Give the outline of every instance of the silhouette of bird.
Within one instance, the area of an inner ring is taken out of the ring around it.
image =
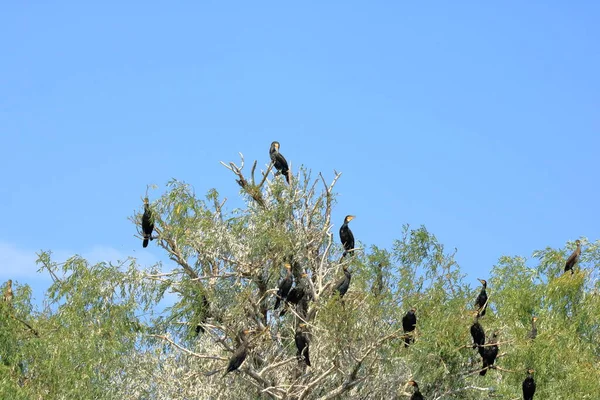
[[[305,333],[306,324],[300,323],[296,329],[295,338],[295,342],[297,349],[297,357],[298,361],[304,360],[307,366],[311,366],[309,354],[309,342],[306,331]]]
[[[424,398],[420,391],[420,390],[417,383],[413,380],[411,380],[407,383],[412,386],[413,386],[414,390],[413,394],[411,395],[410,400],[423,400]]]
[[[481,346],[485,344],[485,332],[478,320],[480,316],[478,312],[475,312],[475,319],[473,323],[470,328],[470,332],[473,339],[473,348],[481,349],[480,345]]]
[[[530,339],[535,339],[537,336],[538,331],[536,325],[537,317],[533,316],[531,321],[532,325],[532,329],[531,330],[528,334],[527,337]]]
[[[240,339],[240,342],[234,353],[230,359],[226,370],[225,374],[237,370],[242,364],[246,358],[247,354],[248,346],[248,336],[249,330],[242,330],[239,334],[238,338]]]
[[[272,161],[276,170],[280,173],[285,176],[286,181],[289,185],[290,181],[290,173],[287,161],[281,153],[279,153],[280,143],[275,141],[271,143],[269,153]]]
[[[355,242],[354,237],[352,232],[349,228],[348,223],[356,217],[348,214],[344,220],[344,222],[340,228],[339,233],[340,239],[343,246],[345,250],[342,257],[344,257],[349,253],[354,256],[354,252],[349,250],[353,250],[355,246]]]
[[[348,271],[348,267],[344,264],[343,269],[344,277],[340,280],[338,282],[334,290],[335,292],[339,293],[340,298],[344,296],[347,293],[351,279],[352,274]]]
[[[488,298],[486,290],[487,286],[487,281],[482,279],[477,278],[482,284],[482,288],[476,300],[475,305],[477,308],[481,317],[485,315],[486,311]]]
[[[414,342],[414,339],[410,333],[414,331],[416,327],[417,320],[415,315],[416,309],[412,308],[402,317],[402,323],[404,334],[405,347],[408,347],[410,343]]]
[[[570,270],[572,275],[573,273],[574,275],[574,269],[573,269],[575,265],[579,259],[581,254],[581,243],[579,239],[575,242],[577,246],[576,248],[571,255],[570,255],[565,264],[564,271],[565,273]]]
[[[209,315],[210,304],[205,294],[203,294],[205,293],[201,294],[201,299],[202,307],[200,311],[201,316],[200,319],[200,323],[197,325],[195,329],[196,335],[198,335],[205,332],[205,330],[202,324],[205,323]]]
[[[536,372],[532,369],[527,369],[527,376],[524,380],[522,384],[523,396],[524,400],[533,400],[536,388],[536,384],[534,379],[533,377],[533,373]]]
[[[486,346],[479,349],[483,349],[480,353],[483,363],[483,369],[478,373],[482,376],[485,376],[488,370],[494,363],[499,351],[497,344],[497,332],[494,332],[491,339],[489,343],[492,346]]]
[[[144,212],[142,218],[143,245],[145,249],[148,245],[149,240],[153,240],[152,234],[154,227],[154,222],[152,212],[149,205],[149,201],[147,197],[144,200]]]
[[[277,298],[274,306],[274,310],[278,309],[281,301],[286,299],[288,296],[293,284],[293,279],[291,271],[291,264],[285,264],[286,272],[286,276],[282,280],[279,285],[277,294]]]

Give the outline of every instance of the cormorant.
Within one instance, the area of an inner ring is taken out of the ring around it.
[[[533,373],[536,372],[532,369],[527,369],[527,376],[524,380],[522,384],[523,396],[524,400],[533,400],[536,388],[536,384],[533,377]]]
[[[199,322],[195,329],[196,335],[201,334],[199,333],[204,333],[205,331],[204,327],[202,325],[206,320],[208,317],[210,304],[205,294],[201,294],[201,301],[202,305],[200,323]]]
[[[572,275],[573,274],[574,274],[573,266],[577,263],[581,254],[581,243],[579,239],[575,242],[577,246],[577,247],[571,255],[570,255],[565,264],[564,271],[565,273],[570,270]]]
[[[298,361],[305,360],[307,366],[311,366],[309,355],[309,341],[305,331],[304,330],[307,324],[301,323],[296,328],[295,338],[295,342],[297,349],[297,357]]]
[[[355,242],[353,234],[349,228],[348,223],[356,217],[348,214],[344,220],[344,222],[340,228],[339,233],[341,242],[345,250],[342,257],[345,257],[349,252],[351,256],[355,253],[352,251],[355,245]]]
[[[413,386],[414,390],[414,391],[411,397],[410,396],[410,400],[424,400],[424,398],[419,389],[417,382],[411,379],[408,383],[409,385]]]
[[[408,347],[411,342],[414,342],[414,338],[411,338],[412,335],[408,333],[415,331],[417,319],[415,314],[416,310],[415,308],[411,308],[402,318],[402,324],[405,335],[404,339],[405,343],[405,347]]]
[[[481,351],[481,346],[485,344],[485,332],[482,326],[478,321],[480,316],[478,312],[475,312],[475,320],[470,328],[470,332],[473,339],[473,349],[478,348],[479,351]]]
[[[3,298],[4,302],[11,303],[13,298],[12,284],[12,280],[10,278],[7,282],[6,287],[4,291]]]
[[[340,280],[338,282],[334,290],[335,292],[339,293],[340,298],[344,296],[348,290],[351,279],[352,274],[348,271],[348,267],[344,264],[343,269],[344,277]]]
[[[538,318],[534,316],[533,316],[531,321],[532,325],[532,328],[527,337],[530,339],[535,339],[537,336],[537,331],[536,322]]]
[[[226,370],[225,374],[237,370],[241,365],[244,361],[247,355],[248,345],[248,338],[247,336],[250,331],[248,330],[244,330],[239,333],[238,339],[239,337],[240,342],[234,353],[230,359]]]
[[[488,298],[486,290],[487,286],[487,281],[482,279],[477,278],[482,284],[482,288],[476,300],[475,305],[477,308],[481,317],[485,315],[487,307],[487,302]]]
[[[149,205],[149,201],[147,197],[144,200],[144,212],[142,218],[143,245],[145,249],[148,245],[149,240],[153,240],[152,233],[154,228],[154,224],[152,212]]]
[[[302,273],[299,280],[296,282],[296,286],[290,290],[287,296],[286,301],[286,305],[293,304],[295,305],[305,301],[307,302],[306,296],[307,292],[307,286],[306,279],[308,275],[306,273]],[[280,312],[280,317],[286,314],[287,310],[285,308]]]
[[[279,153],[280,143],[276,141],[271,143],[269,154],[270,152],[270,157],[273,163],[276,170],[280,173],[284,175],[286,180],[289,185],[290,181],[290,173],[287,161],[281,153]]]
[[[291,264],[285,264],[286,271],[286,275],[279,285],[277,294],[277,298],[275,303],[274,310],[278,309],[280,304],[281,300],[285,300],[288,296],[293,284],[293,279],[291,271]]]
[[[483,363],[483,367],[479,374],[482,376],[485,376],[489,367],[491,367],[494,363],[499,351],[497,344],[497,332],[494,332],[490,341],[488,344],[491,344],[491,346],[485,346],[480,349],[484,349],[480,353]]]

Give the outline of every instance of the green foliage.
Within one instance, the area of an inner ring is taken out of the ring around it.
[[[155,225],[155,245],[169,260],[144,269],[132,258],[123,262],[91,264],[77,255],[59,264],[48,251],[39,253],[40,271],[54,279],[40,311],[33,306],[31,288],[15,281],[13,303],[0,303],[0,398],[31,399],[136,399],[191,398],[221,399],[256,398],[317,399],[409,398],[412,390],[405,383],[413,378],[427,399],[519,398],[526,368],[534,368],[538,390],[535,398],[572,399],[595,399],[600,391],[600,304],[598,274],[600,243],[581,238],[584,250],[574,275],[562,273],[566,257],[575,249],[572,241],[565,248],[537,250],[531,258],[501,256],[488,277],[489,312],[479,320],[488,335],[498,331],[500,355],[495,368],[480,376],[481,358],[473,347],[469,329],[474,320],[474,302],[480,287],[470,288],[453,255],[424,227],[413,229],[406,224],[391,249],[359,246],[354,256],[344,257],[331,214],[335,201],[334,185],[339,176],[329,183],[321,176],[315,180],[302,168],[288,186],[282,177],[254,179],[254,168],[249,177],[231,163],[246,206],[229,211],[215,188],[199,199],[190,185],[173,179],[163,194],[151,203]],[[284,306],[286,315],[272,309],[278,284],[284,273],[283,263],[290,263],[296,283],[308,273],[309,310],[304,316],[300,307]],[[240,370],[223,376],[223,368],[240,343],[238,333],[250,328],[249,353]],[[311,368],[296,359],[295,330],[301,321],[309,327]],[[412,306],[418,310],[414,343],[405,348],[401,319]],[[343,265],[353,273],[350,288],[343,298],[333,292],[336,284],[343,276]],[[537,339],[527,339],[533,315],[539,317]],[[140,212],[130,218],[139,227]]]

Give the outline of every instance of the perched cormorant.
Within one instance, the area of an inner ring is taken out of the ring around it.
[[[274,140],[271,145],[269,152],[270,153],[270,157],[273,163],[276,170],[280,173],[284,175],[286,180],[289,185],[290,181],[290,173],[287,161],[281,153],[279,153],[280,143]]]
[[[195,329],[196,335],[201,334],[199,333],[204,333],[205,331],[204,327],[202,325],[206,320],[208,317],[210,304],[205,294],[201,294],[201,299],[202,307],[200,313],[201,313],[200,322],[196,327]]]
[[[527,376],[524,380],[522,384],[523,396],[524,400],[533,400],[536,388],[536,384],[533,377],[533,373],[536,372],[532,369],[527,369]]]
[[[296,329],[295,338],[295,342],[297,349],[297,357],[298,361],[304,360],[307,366],[311,366],[309,355],[309,341],[306,333],[304,329],[307,325],[301,322]]]
[[[481,317],[485,315],[487,307],[487,302],[488,298],[486,290],[487,286],[487,281],[482,279],[477,278],[482,284],[482,288],[476,300],[475,305]]]
[[[144,200],[144,212],[142,218],[143,245],[145,249],[148,245],[149,240],[153,240],[152,233],[154,228],[154,224],[152,212],[149,205],[149,201],[147,197]]]
[[[581,254],[581,243],[579,239],[575,242],[577,246],[577,247],[569,257],[566,262],[565,264],[564,271],[565,273],[570,270],[572,275],[573,274],[574,274],[573,266],[577,263]]]
[[[483,367],[479,374],[482,376],[485,376],[489,367],[491,367],[494,363],[499,351],[497,344],[497,332],[494,332],[490,341],[488,344],[491,344],[491,346],[485,346],[480,349],[484,349],[480,353],[483,363]]]
[[[412,338],[412,334],[408,333],[415,331],[417,319],[415,314],[416,310],[415,308],[411,308],[402,318],[402,324],[405,335],[404,339],[405,343],[405,347],[408,347],[410,343],[414,342],[414,338]]]
[[[286,301],[286,305],[292,304],[296,305],[305,301],[306,301],[306,306],[308,305],[307,298],[307,284],[306,279],[308,275],[305,273],[301,273],[300,277],[296,283],[296,286],[290,290],[287,296]],[[287,311],[285,307],[280,313],[280,317],[281,316],[285,315]]]
[[[417,382],[411,379],[408,383],[409,385],[413,386],[414,390],[414,391],[411,397],[410,396],[410,400],[424,400],[424,398],[419,389]]]
[[[531,321],[532,325],[532,328],[527,337],[530,339],[535,339],[537,336],[538,330],[537,332],[536,322],[538,318],[534,316],[533,316]]]
[[[482,326],[478,321],[480,316],[478,312],[475,312],[475,319],[473,323],[470,328],[470,332],[473,339],[473,349],[478,348],[479,351],[481,351],[481,346],[485,344],[485,332]]]
[[[339,293],[339,296],[342,297],[345,295],[349,288],[349,286],[351,279],[352,274],[348,271],[348,267],[344,264],[343,269],[344,277],[340,280],[338,282],[334,290],[335,292]]]
[[[353,234],[349,228],[348,223],[356,217],[348,214],[344,220],[344,222],[340,228],[339,233],[341,242],[345,250],[342,257],[346,256],[349,252],[351,256],[355,253],[352,251],[355,245],[355,242]]]
[[[291,271],[291,264],[285,264],[286,275],[279,285],[277,294],[277,298],[275,303],[274,310],[278,309],[280,304],[281,300],[285,300],[288,296],[293,284],[293,279]]]
[[[241,365],[244,361],[247,355],[248,345],[248,338],[247,336],[250,331],[248,330],[244,330],[239,333],[240,344],[239,344],[229,361],[225,374],[237,370]]]
[[[13,298],[12,284],[12,280],[10,278],[7,282],[6,287],[4,291],[3,298],[4,302],[11,303]]]

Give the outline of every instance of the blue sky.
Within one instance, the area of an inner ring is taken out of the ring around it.
[[[400,234],[402,224],[425,225],[448,249],[459,248],[457,258],[472,283],[485,276],[500,255],[530,255],[533,249],[562,245],[583,235],[598,240],[598,151],[600,147],[600,24],[600,2],[428,2],[300,2],[107,2],[93,5],[76,2],[12,2],[3,4],[0,16],[0,44],[4,52],[0,66],[0,168],[3,172],[0,200],[4,212],[0,229],[0,278],[17,277],[21,283],[37,281],[31,275],[35,250],[52,248],[60,258],[76,252],[97,260],[133,255],[148,263],[162,257],[155,245],[143,250],[127,217],[140,207],[147,183],[163,186],[171,177],[189,182],[200,195],[213,187],[232,200],[239,190],[231,175],[218,161],[237,161],[239,152],[266,165],[270,141],[279,140],[282,154],[297,168],[301,164],[332,179],[334,169],[344,173],[336,189],[340,194],[334,214],[335,233],[347,213],[357,215],[351,226],[358,241],[388,247]]]

